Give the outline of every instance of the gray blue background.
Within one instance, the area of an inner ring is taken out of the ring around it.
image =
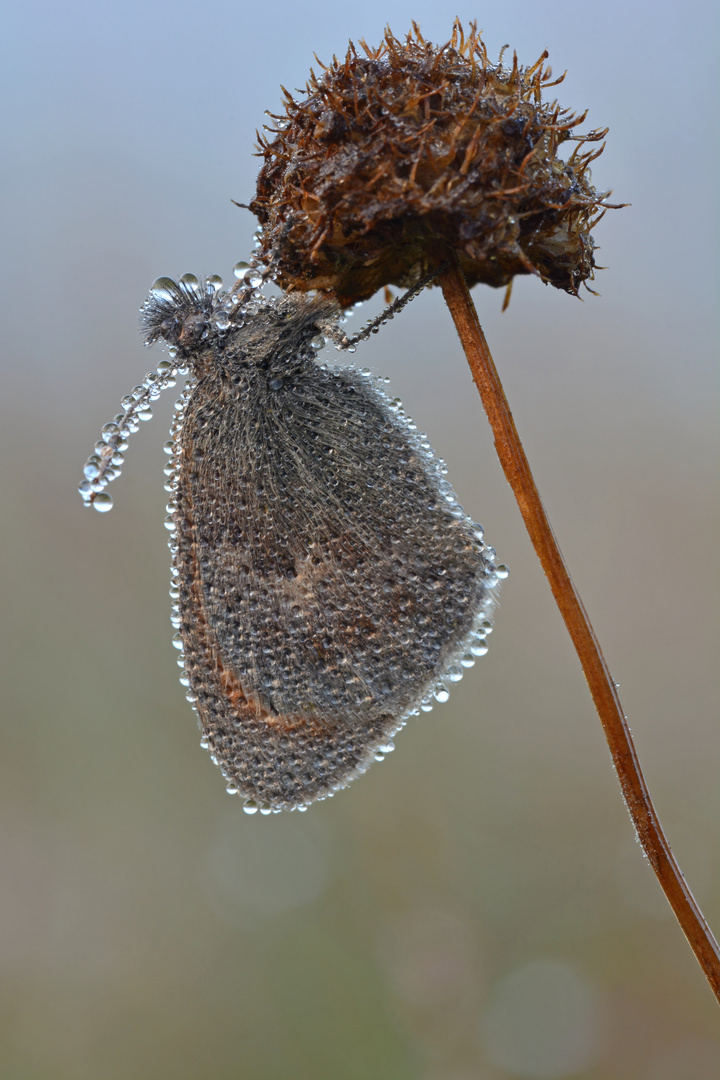
[[[399,36],[415,18],[433,42],[448,39],[454,14],[424,0],[411,4],[109,2],[53,4],[26,0],[3,10],[2,263],[2,720],[0,756],[0,1080],[396,1080],[492,1080],[573,1077],[588,1080],[715,1080],[720,1069],[720,1034],[714,1000],[634,841],[600,729],[571,647],[503,476],[450,321],[436,290],[421,297],[356,356],[384,376],[447,462],[460,497],[510,567],[490,650],[441,707],[407,726],[391,756],[346,791],[302,815],[247,818],[206,756],[177,676],[169,617],[163,453],[172,400],[132,440],[110,515],[85,512],[75,489],[101,426],[155,361],[139,343],[137,309],[158,274],[229,273],[250,250],[254,218],[230,204],[253,195],[255,130],[280,103],[279,85],[302,87],[313,58],[343,53],[349,37],[377,43],[387,22]],[[459,9],[483,28],[491,57],[507,42],[529,64],[547,47],[556,73],[569,69],[558,99],[611,132],[593,179],[632,207],[609,214],[595,232],[604,269],[584,304],[529,279],[517,280],[510,309],[501,315],[502,292],[477,287],[475,298],[548,509],[621,691],[660,816],[709,921],[720,930],[717,276],[717,21],[710,1],[581,3],[521,1]]]

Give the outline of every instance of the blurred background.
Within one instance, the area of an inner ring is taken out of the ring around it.
[[[163,451],[173,398],[157,402],[156,418],[133,437],[109,515],[86,512],[77,493],[83,462],[124,396],[162,356],[142,351],[136,314],[154,277],[188,271],[224,275],[251,250],[255,220],[230,202],[250,200],[255,182],[254,132],[280,104],[280,84],[301,88],[313,63],[344,52],[349,37],[377,43],[387,22],[401,36],[415,18],[430,41],[447,40],[453,18],[428,0],[360,5],[116,0],[59,4],[26,0],[3,11],[2,556],[2,729],[0,810],[0,1080],[275,1080],[490,1080],[573,1077],[588,1080],[715,1080],[720,1073],[720,1033],[715,1002],[637,846],[583,678],[504,477],[439,291],[424,294],[356,356],[383,376],[447,462],[460,498],[510,568],[490,649],[442,706],[408,724],[391,756],[342,793],[301,815],[246,816],[201,747],[170,642]],[[612,129],[593,181],[632,207],[609,214],[595,232],[604,269],[584,303],[527,278],[517,280],[509,310],[501,315],[502,292],[478,287],[474,296],[546,504],[617,681],[660,816],[706,917],[720,931],[720,811],[717,354],[717,21],[711,0],[614,0],[598,5],[518,0],[457,9],[464,22],[477,18],[492,57],[507,41],[527,65],[549,47],[561,104],[589,111],[588,126]],[[356,323],[380,310],[380,298],[366,305]]]

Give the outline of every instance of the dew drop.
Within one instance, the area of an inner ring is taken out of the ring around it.
[[[168,277],[160,277],[151,284],[150,292],[159,299],[169,299],[174,300],[177,295],[178,286],[174,280]]]
[[[96,455],[92,455],[86,463],[83,470],[86,478],[90,481],[95,479],[100,475],[101,469],[101,459]]]
[[[244,273],[243,278],[244,283],[251,288],[256,288],[262,284],[262,276],[255,269],[251,268]]]
[[[100,492],[95,495],[92,504],[97,511],[102,513],[107,512],[112,509],[113,503],[112,497],[107,492]]]

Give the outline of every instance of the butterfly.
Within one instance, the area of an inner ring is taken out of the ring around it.
[[[367,370],[320,364],[317,355],[329,336],[342,347],[354,347],[339,326],[342,313],[333,297],[295,294],[267,298],[260,289],[261,275],[250,269],[241,284],[225,293],[218,278],[158,278],[142,310],[141,323],[146,343],[165,342],[169,356],[122,403],[125,411],[104,427],[80,488],[85,503],[103,511],[112,505],[106,484],[118,474],[129,434],[151,413],[150,401],[182,374],[190,376],[176,407],[169,444],[167,527],[171,530],[173,620],[188,699],[196,710],[205,745],[225,776],[228,792],[241,794],[248,812],[300,809],[337,791],[393,748],[392,738],[409,716],[447,699],[450,685],[485,652],[498,585],[507,572],[484,541],[482,529],[465,514],[425,436]]]

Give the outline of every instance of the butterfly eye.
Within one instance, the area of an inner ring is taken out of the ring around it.
[[[191,348],[203,339],[206,335],[208,327],[207,318],[203,315],[188,316],[183,322],[178,337],[178,344],[185,348]]]
[[[167,343],[173,345],[178,345],[182,328],[182,323],[175,317],[170,317],[161,324],[158,331],[158,336]]]

